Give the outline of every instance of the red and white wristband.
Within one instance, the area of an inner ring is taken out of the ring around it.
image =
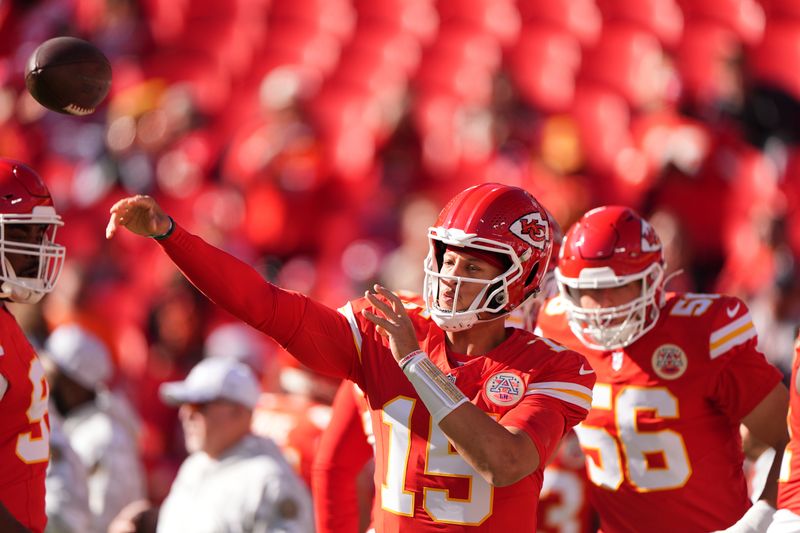
[[[429,358],[425,352],[418,350],[402,358],[398,363],[401,368],[415,389],[434,420],[437,424],[446,416],[462,404],[468,402],[467,398]]]

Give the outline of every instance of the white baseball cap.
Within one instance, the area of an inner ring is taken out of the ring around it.
[[[105,383],[112,376],[112,365],[110,355],[106,346],[100,339],[77,324],[69,324],[60,326],[54,330],[45,342],[45,349],[50,358],[65,375],[85,388],[92,390]]]
[[[251,409],[255,407],[260,395],[260,386],[252,371],[247,365],[229,358],[209,358],[203,360],[194,367],[183,381],[165,383],[161,385],[159,391],[162,401],[171,405],[176,405],[188,403],[205,403],[219,399],[226,399],[243,405]]]

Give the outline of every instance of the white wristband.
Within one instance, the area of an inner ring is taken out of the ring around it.
[[[462,404],[468,402],[467,398],[429,358],[424,352],[420,352],[404,364],[403,371],[416,390],[424,404],[437,424],[446,416]]]
[[[724,530],[726,533],[764,533],[768,528],[776,511],[770,504],[763,500],[759,500],[749,508],[746,512],[735,524]]]

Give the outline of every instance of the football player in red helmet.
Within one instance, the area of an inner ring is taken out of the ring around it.
[[[155,237],[183,273],[211,299],[236,316],[276,339],[304,364],[314,370],[354,381],[367,396],[376,442],[376,531],[535,531],[537,502],[545,463],[553,453],[565,431],[583,419],[589,409],[594,378],[584,357],[526,331],[505,327],[503,318],[538,290],[546,271],[552,244],[551,231],[544,208],[525,190],[498,184],[481,184],[461,192],[444,208],[430,232],[430,252],[425,263],[425,307],[415,305],[378,284],[363,297],[334,310],[296,292],[285,291],[263,280],[258,272],[182,229],[148,196],[125,198],[112,207],[107,234],[111,238],[120,226],[142,236]]]
[[[317,533],[369,531],[372,492],[364,494],[362,478],[364,473],[372,470],[374,438],[366,400],[359,388],[349,381],[343,381],[333,402],[330,423],[324,431],[314,458],[312,483]],[[584,459],[574,432],[570,431],[564,436],[556,453],[545,469],[539,503],[537,532],[571,531],[578,533],[596,531],[593,527],[593,515],[588,503],[587,493],[588,481],[585,474]],[[542,304],[557,293],[554,271],[563,234],[557,222],[550,217],[553,245],[550,261],[538,293],[526,300],[505,318],[505,325],[533,331]],[[403,293],[405,306],[413,304],[424,306],[422,298],[411,293]]]
[[[781,451],[788,438],[785,422],[788,395],[780,374],[756,349],[756,332],[746,305],[739,299],[716,294],[666,293],[661,242],[650,224],[630,208],[609,205],[588,212],[566,233],[555,272],[561,295],[548,302],[538,320],[542,333],[585,355],[598,375],[590,415],[576,430],[587,459],[587,467],[592,486],[591,497],[605,533],[646,529],[650,532],[693,531],[765,531],[774,510],[779,457],[773,465],[768,482],[758,502],[751,508],[742,466],[740,421],[759,439]]]
[[[0,460],[3,466],[0,470],[0,530],[6,532],[28,531],[43,532],[47,520],[45,513],[45,474],[49,458],[48,388],[42,364],[13,316],[4,305],[0,311],[0,425]],[[39,175],[26,165],[12,160],[0,158],[0,300],[34,304],[54,288],[64,261],[65,249],[54,242],[57,227],[62,225],[47,188]]]

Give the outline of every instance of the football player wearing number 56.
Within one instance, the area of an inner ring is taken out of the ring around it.
[[[255,270],[183,230],[162,211],[152,198],[139,196],[121,200],[112,207],[107,234],[110,238],[120,226],[142,236],[154,236],[187,278],[218,305],[277,340],[300,361],[314,370],[353,380],[367,396],[376,443],[376,532],[534,531],[543,468],[566,431],[587,416],[595,377],[583,356],[523,330],[505,327],[504,317],[537,291],[548,266],[552,244],[551,229],[545,209],[523,189],[496,184],[483,184],[464,190],[448,203],[429,232],[430,249],[425,264],[424,307],[407,301],[381,286],[335,311],[301,294],[286,291],[264,281]]]
[[[780,456],[788,438],[785,421],[788,397],[779,372],[756,350],[756,331],[743,301],[717,294],[666,293],[661,242],[652,227],[629,207],[608,206],[589,211],[566,233],[556,271],[561,294],[547,303],[537,322],[543,333],[584,354],[597,372],[591,412],[576,431],[585,454],[591,486],[590,499],[599,515],[603,532],[757,532],[766,531],[774,512]],[[751,507],[742,467],[743,457],[739,426],[741,421],[753,435],[778,451],[760,499]]]
[[[46,526],[45,503],[45,479],[49,456],[48,388],[42,364],[15,319],[4,305],[0,304],[0,466],[0,532],[11,533],[31,531],[41,533]],[[65,248],[54,243],[56,229],[63,224],[54,207],[49,192],[43,181],[32,169],[18,162],[0,158],[0,300],[34,304],[53,289],[64,261]]]

